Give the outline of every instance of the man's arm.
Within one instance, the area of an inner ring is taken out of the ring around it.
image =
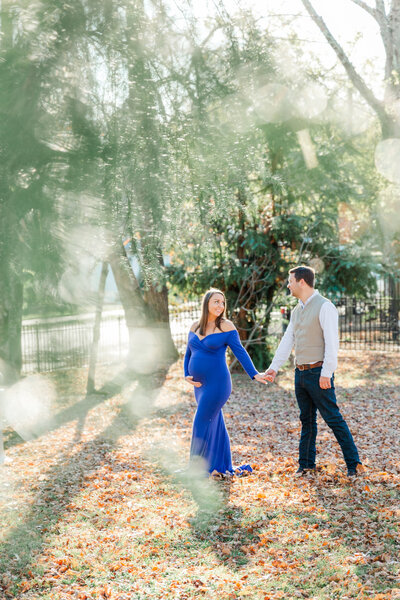
[[[331,387],[330,380],[337,367],[337,360],[339,345],[338,320],[338,312],[335,306],[330,302],[325,302],[322,306],[320,311],[319,320],[323,333],[325,345],[324,359],[321,371],[321,379],[327,380],[320,383],[321,387],[326,389]]]
[[[279,369],[288,359],[292,350],[294,342],[294,337],[293,326],[291,322],[289,322],[288,326],[283,336],[277,349],[271,364],[265,373],[265,374],[269,376],[268,380],[272,382],[274,380],[277,373]]]

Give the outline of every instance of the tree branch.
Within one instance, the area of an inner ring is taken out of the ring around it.
[[[200,47],[204,47],[214,34],[219,29],[222,27],[218,24],[219,25],[214,26],[203,41],[199,43]]]
[[[400,6],[400,0],[392,0],[389,14],[389,18],[391,17],[399,10]]]
[[[376,14],[375,18],[379,25],[381,30],[381,34],[384,44],[385,43],[389,28],[389,23],[385,7],[384,0],[376,0]],[[386,44],[385,47],[386,49]]]
[[[375,0],[376,2],[376,11],[382,15],[384,17],[386,17],[386,11],[385,7],[384,0]]]
[[[387,35],[390,41],[389,43],[391,51],[390,60],[391,58],[387,76],[390,78],[390,84],[392,88],[392,91],[396,90],[395,95],[399,99],[400,89],[397,79],[400,72],[400,0],[392,0],[389,14],[387,19],[388,23],[387,27],[388,31]]]
[[[371,7],[363,0],[351,0],[352,2],[360,7],[371,15],[376,19],[377,19],[377,10],[372,7]]]
[[[301,0],[308,13],[319,28],[339,59],[346,71],[351,81],[361,95],[373,109],[380,120],[383,128],[386,128],[387,123],[390,119],[385,110],[383,103],[376,97],[360,75],[359,75],[343,49],[337,40],[333,36],[321,16],[317,14],[314,8],[309,0]]]
[[[385,80],[388,81],[391,76],[393,68],[393,39],[390,25],[384,2],[384,0],[375,0],[376,4],[377,20],[380,26],[380,31],[386,55],[385,68]]]

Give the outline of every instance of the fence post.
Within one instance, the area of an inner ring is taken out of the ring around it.
[[[41,368],[40,361],[40,342],[39,329],[39,325],[37,322],[35,326],[36,347],[36,358],[37,366],[37,370],[39,373]]]
[[[121,338],[121,317],[122,316],[118,315],[118,338],[119,356],[120,361],[122,357]]]

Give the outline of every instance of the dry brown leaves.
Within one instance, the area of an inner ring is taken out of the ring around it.
[[[295,480],[300,429],[290,370],[280,375],[276,385],[265,387],[250,381],[244,374],[233,374],[234,391],[224,411],[235,464],[252,463],[254,475],[213,485],[219,492],[219,504],[210,514],[191,483],[173,472],[186,464],[195,405],[191,388],[182,379],[180,361],[159,379],[156,390],[149,390],[143,382],[125,381],[121,391],[84,400],[85,373],[81,370],[56,380],[59,392],[59,417],[53,429],[28,444],[7,433],[11,464],[0,471],[1,516],[2,520],[0,598],[42,599],[89,598],[117,600],[187,598],[309,599],[354,598],[377,600],[400,599],[399,567],[400,475],[399,356],[349,353],[342,356],[336,382],[338,400],[354,436],[367,471],[364,476],[349,483],[339,447],[326,424],[319,422],[317,474]],[[105,383],[116,371],[104,368],[99,377]],[[143,397],[148,398],[148,410],[143,412]],[[140,397],[140,417],[135,408]]]

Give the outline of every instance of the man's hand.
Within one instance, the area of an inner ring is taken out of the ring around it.
[[[321,376],[319,380],[319,382],[321,389],[327,389],[331,388],[331,381],[330,377],[325,377]]]
[[[265,380],[271,383],[273,383],[277,374],[277,372],[272,369],[268,369],[264,374]]]
[[[193,376],[187,376],[185,377],[186,381],[187,381],[195,387],[198,388],[202,386],[202,383],[195,381],[193,381]]]
[[[267,381],[266,382],[265,374],[258,373],[254,376],[254,380],[255,380],[266,385]]]

